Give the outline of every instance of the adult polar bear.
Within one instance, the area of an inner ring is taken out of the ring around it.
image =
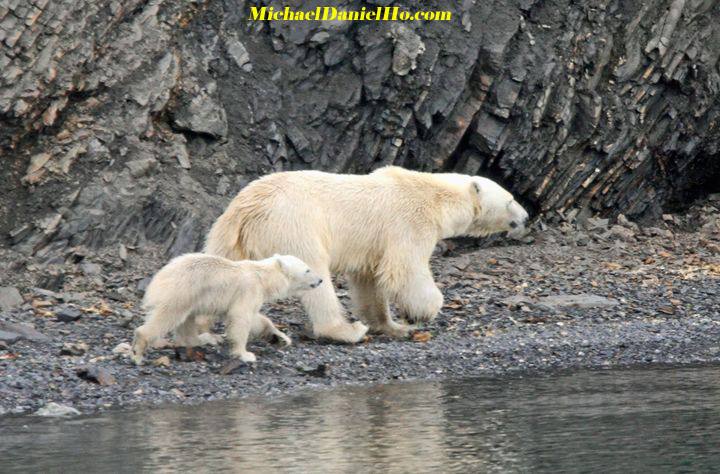
[[[348,323],[332,285],[331,273],[345,273],[349,278],[354,313],[375,332],[401,337],[409,333],[411,326],[393,321],[388,302],[394,302],[410,321],[431,321],[443,305],[443,295],[435,285],[428,262],[437,242],[442,239],[458,236],[482,236],[505,231],[515,234],[523,232],[529,215],[504,188],[487,178],[457,174],[435,174],[412,171],[397,167],[385,167],[366,175],[348,175],[311,171],[297,171],[273,173],[254,181],[240,191],[212,227],[207,238],[205,252],[235,260],[265,258],[277,253],[294,255],[307,263],[325,281],[319,288],[300,297],[311,320],[313,336],[353,343],[362,339],[369,328],[360,322]]]

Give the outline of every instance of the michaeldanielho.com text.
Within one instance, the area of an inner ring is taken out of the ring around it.
[[[250,7],[251,15],[249,20],[277,20],[296,21],[300,20],[329,21],[365,21],[388,20],[392,21],[433,20],[450,21],[452,12],[446,11],[425,11],[412,13],[405,11],[400,11],[399,7],[379,7],[367,11],[365,6],[360,10],[339,10],[334,7],[318,7],[314,10],[308,11],[295,11],[287,7],[277,10],[272,7]]]

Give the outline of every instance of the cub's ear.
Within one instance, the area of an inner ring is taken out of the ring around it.
[[[276,254],[275,254],[273,258],[275,258],[275,263],[278,269],[284,272],[285,272],[286,268],[282,258],[280,255]]]
[[[471,184],[471,191],[475,194],[480,195],[482,190],[482,188],[479,182],[476,181],[472,181]]]

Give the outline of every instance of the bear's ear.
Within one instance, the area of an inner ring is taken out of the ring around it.
[[[276,254],[274,257],[276,261],[276,265],[279,270],[283,272],[285,272],[286,268],[282,258],[280,255]]]
[[[472,181],[471,184],[471,190],[474,194],[479,195],[481,194],[482,188],[479,182],[475,181]]]

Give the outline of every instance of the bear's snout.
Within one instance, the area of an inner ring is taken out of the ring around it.
[[[524,236],[527,231],[527,226],[529,221],[529,217],[526,213],[525,215],[519,218],[511,220],[509,223],[510,230],[508,231],[507,236],[511,238],[520,238]]]
[[[323,282],[323,280],[322,279],[318,279],[317,282],[314,283],[310,285],[312,289],[319,287]]]
[[[523,220],[514,220],[509,223],[511,229],[515,229],[519,226],[523,228],[527,227],[528,222],[530,217],[526,216],[521,219]]]

